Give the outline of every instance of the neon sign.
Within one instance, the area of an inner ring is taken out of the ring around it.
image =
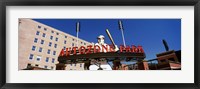
[[[62,49],[59,56],[68,56],[72,55],[85,54],[99,53],[102,52],[106,53],[107,52],[118,52],[114,50],[114,46],[112,45],[108,45],[104,46],[106,45],[101,45],[101,47],[97,45],[91,46],[93,45],[90,45],[86,47],[83,46],[79,47],[72,47],[71,49],[71,47],[64,49],[66,50]],[[120,47],[118,51],[121,53],[126,53],[124,52],[129,53],[144,53],[144,51],[142,47],[143,46],[137,46],[137,47],[134,45],[124,47],[123,45],[120,45]]]

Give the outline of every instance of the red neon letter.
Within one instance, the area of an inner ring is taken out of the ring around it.
[[[110,52],[115,52],[114,47],[113,45],[109,45],[110,47]]]
[[[88,49],[86,53],[87,54],[91,53],[91,51],[92,45],[88,45],[90,46],[87,46],[87,50]]]
[[[82,45],[79,49],[79,53],[82,54],[86,53],[85,52],[85,47],[83,46]]]
[[[133,53],[137,51],[135,51],[136,46],[134,45],[132,45],[132,51]]]
[[[73,55],[77,55],[76,54],[77,47],[73,47]]]
[[[94,53],[99,52],[100,52],[100,47],[97,45],[95,45],[94,48]]]
[[[123,45],[120,45],[120,52],[123,52],[125,48],[124,47]]]
[[[134,50],[137,54],[138,52],[138,48],[136,46]]]
[[[108,45],[106,45],[106,48],[103,44],[102,47],[102,52],[104,52],[104,48],[107,53],[108,51]]]
[[[64,55],[69,56],[70,55],[71,49],[72,48],[66,48],[66,54]]]
[[[144,51],[142,47],[143,46],[138,46],[138,49],[140,53],[144,53]]]
[[[64,49],[62,49],[59,55],[59,56],[63,56],[64,54]]]
[[[130,46],[126,46],[125,50],[126,48],[126,52],[131,52],[131,50]]]

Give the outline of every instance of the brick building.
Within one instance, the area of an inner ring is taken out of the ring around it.
[[[38,22],[31,19],[25,19],[21,18],[20,20],[19,18],[19,26],[18,31],[19,29],[18,46],[18,68],[19,70],[26,69],[30,69],[30,67],[33,67],[35,69],[46,69],[55,70],[55,67],[58,62],[57,59],[60,52],[63,48],[76,46],[77,41],[75,37],[71,35],[58,30],[58,29],[53,28],[44,24]],[[66,64],[66,69],[68,70],[72,70],[83,69],[83,63],[78,63],[80,64]],[[79,39],[78,41],[79,46],[84,46],[91,45],[91,43],[86,41],[82,39]]]

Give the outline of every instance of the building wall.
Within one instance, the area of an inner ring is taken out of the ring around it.
[[[58,30],[49,26],[43,24],[30,19],[19,19],[19,38],[18,42],[19,46],[18,49],[18,66],[19,70],[24,69],[26,68],[28,64],[32,66],[34,66],[38,65],[38,67],[42,68],[51,69],[55,70],[55,64],[59,63],[58,62],[57,59],[60,52],[64,47],[71,47],[76,46],[77,40],[76,42],[76,37]],[[81,39],[79,39],[79,47],[82,46],[92,45],[91,44],[91,43]],[[41,59],[37,61],[37,57],[41,57]],[[30,55],[33,55],[33,58],[31,59],[30,60]],[[43,51],[39,52],[39,50],[41,47]],[[33,46],[35,46],[35,50],[32,50]],[[43,39],[44,43],[42,45],[41,42]],[[37,42],[34,42],[36,38],[37,40],[38,38]],[[50,50],[50,54],[48,54],[48,50]],[[53,36],[53,39],[50,39],[51,36]],[[51,41],[51,46],[49,46],[49,44]],[[55,55],[53,55],[53,53],[55,50]],[[43,37],[43,34],[45,34],[45,37]],[[57,47],[55,47],[55,44],[57,44]],[[46,62],[47,58],[49,58],[48,61],[47,60]],[[56,38],[58,39],[56,42]],[[39,33],[38,35],[36,34]],[[66,44],[65,42],[66,40]],[[54,60],[56,61],[53,61]]]
[[[65,70],[84,70],[84,63],[77,63],[75,64],[66,64]]]

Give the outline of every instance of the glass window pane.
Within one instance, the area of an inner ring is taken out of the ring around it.
[[[46,60],[47,63],[49,61],[49,57],[47,57]]]
[[[40,46],[39,51],[40,52],[42,52],[42,48]]]
[[[41,40],[41,44],[44,44],[44,40]]]
[[[57,44],[55,44],[54,47],[57,48]]]
[[[48,28],[44,28],[45,32],[47,29]]]
[[[34,41],[36,44],[38,40],[38,38],[35,38]]]
[[[53,42],[49,42],[49,46],[51,47],[52,43]]]
[[[50,54],[50,49],[48,49],[47,53]]]
[[[37,61],[40,61],[41,60],[41,56],[37,56]]]
[[[55,61],[54,57],[53,59],[52,57],[52,63],[56,62]]]
[[[43,37],[47,36],[45,35],[47,34],[43,33]]]
[[[30,54],[29,59],[33,60],[31,59],[33,59],[33,54]]]
[[[53,40],[53,36],[50,36],[50,39]]]
[[[39,35],[40,32],[38,31],[37,30],[36,35]]]

